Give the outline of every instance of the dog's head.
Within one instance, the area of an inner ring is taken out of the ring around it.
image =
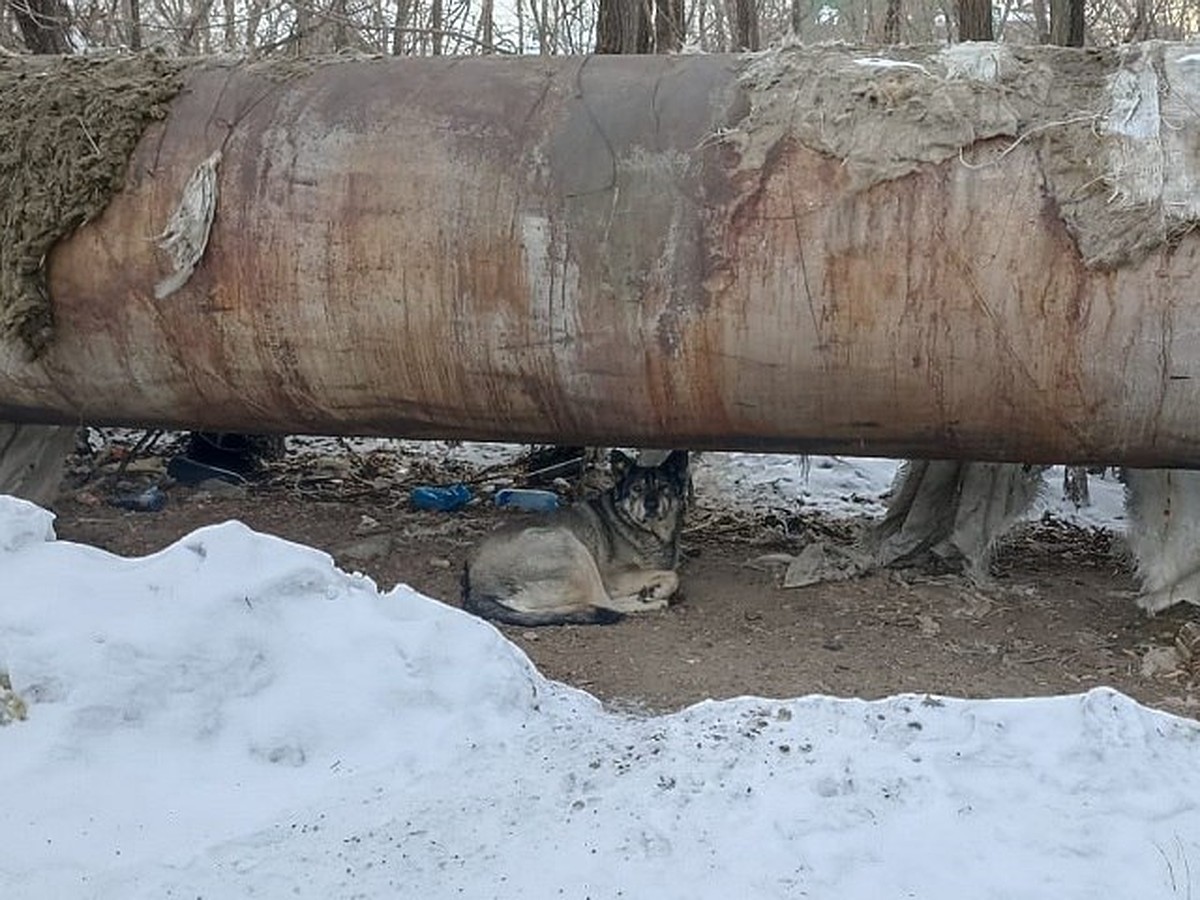
[[[689,480],[688,452],[681,450],[672,451],[664,461],[656,466],[640,466],[631,458],[619,450],[614,450],[609,461],[616,482],[613,489],[613,501],[629,521],[656,533],[671,532],[680,519],[687,501]]]

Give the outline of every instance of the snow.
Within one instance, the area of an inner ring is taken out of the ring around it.
[[[926,75],[931,74],[924,66],[912,62],[879,57],[868,56],[854,59],[855,63],[861,66],[873,68],[883,68],[904,69],[918,71]]]
[[[1126,528],[1125,505],[1125,489],[1113,470],[1109,469],[1101,476],[1089,476],[1090,505],[1077,508],[1064,497],[1061,487],[1063,483],[1063,467],[1050,468],[1046,477],[1046,486],[1030,514],[1029,518],[1040,518],[1047,513],[1055,519],[1083,527],[1111,530],[1122,534]]]
[[[872,458],[725,453],[700,455],[693,470],[697,496],[702,505],[722,504],[745,512],[793,514],[799,510],[809,509],[840,516],[882,516],[900,463],[896,460]],[[1124,487],[1111,472],[1089,478],[1091,504],[1078,508],[1062,494],[1064,468],[1058,465],[1047,470],[1043,491],[1026,518],[1038,519],[1047,514],[1060,521],[1084,527],[1124,531]]]
[[[875,702],[821,696],[705,702],[669,716],[629,716],[606,711],[589,695],[542,678],[522,652],[488,624],[402,586],[382,594],[368,578],[339,571],[326,554],[229,523],[200,529],[152,556],[132,560],[54,538],[51,514],[23,501],[0,497],[0,667],[29,714],[0,727],[0,898],[449,897],[835,897],[839,898],[1186,897],[1200,886],[1200,725],[1142,707],[1110,689],[1044,699],[972,700],[906,695]],[[885,461],[743,457],[703,462],[700,474],[744,499],[874,511],[895,470]],[[1092,481],[1098,519],[1110,515],[1111,483]]]
[[[890,490],[898,465],[894,460],[845,457],[773,455],[742,453],[701,454],[694,467],[693,477],[697,499],[702,505],[721,504],[746,512],[772,512],[792,514],[807,509],[838,515],[882,515],[885,509],[885,495]]]

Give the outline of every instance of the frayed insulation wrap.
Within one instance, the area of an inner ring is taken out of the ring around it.
[[[979,43],[866,50],[841,45],[773,50],[758,54],[742,76],[755,102],[742,127],[723,136],[742,156],[750,170],[760,169],[782,142],[795,141],[842,161],[859,189],[906,176],[927,165],[958,158],[965,167],[987,167],[1025,142],[1037,148],[1048,195],[1076,242],[1085,265],[1102,268],[1133,264],[1200,222],[1200,122],[1200,47],[1153,42],[1117,48],[1085,50]]]
[[[122,189],[130,156],[149,124],[164,119],[169,103],[181,88],[184,63],[152,54],[112,56],[48,57],[0,56],[0,214],[0,342],[11,342],[26,361],[43,353],[55,337],[55,316],[47,280],[47,261],[54,246],[78,228],[100,216],[113,196]]]
[[[155,284],[155,298],[162,301],[183,286],[189,279],[202,258],[207,245],[218,199],[217,168],[221,159],[221,153],[218,149],[198,166],[185,186],[179,206],[172,215],[166,227],[156,240],[157,246],[169,255],[174,267],[173,274]]]

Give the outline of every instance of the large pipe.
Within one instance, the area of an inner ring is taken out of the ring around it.
[[[56,336],[36,361],[10,342],[0,349],[0,420],[161,425],[210,429],[807,451],[1011,461],[1099,461],[1149,466],[1200,466],[1200,238],[1188,229],[1200,212],[1200,52],[1156,43],[1118,55],[976,45],[882,60],[848,49],[790,50],[755,56],[370,60],[325,63],[286,78],[257,66],[193,66],[166,119],[143,134],[121,190],[100,216],[60,243],[48,260]],[[206,249],[189,281],[161,301],[154,294],[171,265],[155,244],[197,165],[218,149],[217,209]]]

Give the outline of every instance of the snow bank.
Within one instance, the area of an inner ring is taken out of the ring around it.
[[[0,497],[0,667],[28,705],[29,717],[0,733],[7,828],[0,877],[48,885],[30,896],[82,884],[85,872],[146,861],[176,864],[210,841],[276,820],[279,810],[308,800],[360,771],[386,765],[399,783],[424,777],[473,743],[472,734],[522,726],[537,706],[543,681],[524,655],[490,627],[402,587],[382,597],[370,579],[341,573],[323,552],[254,533],[238,522],[203,528],[153,556],[128,561],[89,547],[51,541],[50,514],[21,501]]]
[[[965,701],[907,695],[877,702],[821,698],[709,702],[663,718],[629,718],[606,713],[588,696],[546,681],[493,627],[402,587],[382,596],[368,579],[339,572],[324,553],[252,532],[237,522],[201,529],[154,556],[132,560],[52,539],[49,513],[0,498],[0,665],[28,705],[28,718],[0,728],[0,897],[90,897],[729,897],[1179,897],[1200,883],[1200,727],[1144,708],[1111,691],[1041,700]]]
[[[54,540],[53,514],[25,500],[8,496],[0,495],[0,554],[17,551],[29,545]]]

